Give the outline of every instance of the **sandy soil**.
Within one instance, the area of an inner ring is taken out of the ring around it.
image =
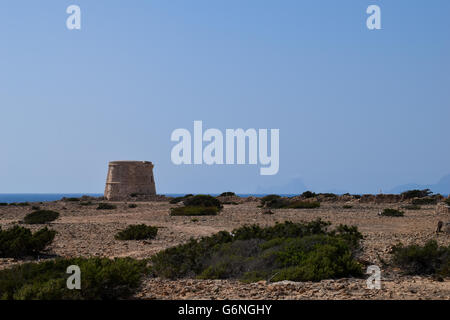
[[[379,266],[382,270],[382,289],[368,290],[365,279],[324,280],[318,283],[296,283],[292,282],[243,284],[237,281],[223,280],[199,280],[189,279],[174,281],[150,278],[145,280],[143,286],[135,296],[141,299],[450,299],[450,278],[439,281],[430,277],[404,276],[399,271],[384,267],[380,259],[388,261],[390,257],[389,253],[391,246],[399,242],[406,244],[415,243],[421,244],[430,239],[435,239],[441,244],[450,245],[450,235],[442,233],[437,235],[434,233],[438,220],[449,221],[449,214],[435,213],[435,206],[423,206],[421,210],[407,210],[404,217],[399,218],[378,216],[378,212],[387,207],[397,208],[399,204],[352,203],[353,209],[343,209],[343,203],[323,203],[319,209],[286,209],[274,210],[274,215],[264,215],[262,209],[258,208],[259,202],[253,201],[243,202],[237,205],[225,205],[219,216],[197,217],[195,221],[190,217],[171,217],[168,210],[173,206],[167,202],[139,202],[137,208],[129,208],[126,202],[114,202],[117,206],[117,210],[96,210],[96,205],[82,206],[78,203],[58,201],[40,204],[41,209],[50,209],[60,212],[60,218],[48,226],[58,232],[53,243],[48,249],[48,254],[64,257],[90,256],[147,258],[162,249],[182,243],[193,237],[206,236],[221,230],[231,230],[245,224],[272,225],[276,222],[293,221],[309,221],[319,218],[338,224],[356,225],[364,235],[362,260]],[[116,232],[131,224],[142,223],[160,227],[156,239],[149,241],[118,241],[113,238]],[[0,208],[0,227],[8,228],[20,222],[27,213],[31,212],[31,207],[20,207],[9,206]],[[0,259],[0,269],[31,260]],[[43,225],[28,226],[33,230],[41,229]]]

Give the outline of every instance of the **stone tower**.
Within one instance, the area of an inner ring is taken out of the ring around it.
[[[153,169],[154,165],[150,162],[146,161],[111,161],[109,165],[104,195],[107,200],[122,200],[126,199],[132,195],[155,195],[156,191],[153,173]]]

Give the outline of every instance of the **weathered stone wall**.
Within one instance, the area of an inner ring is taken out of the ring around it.
[[[144,161],[114,161],[109,163],[108,173],[106,183],[105,191],[104,195],[107,200],[124,200],[128,198],[132,195],[155,195],[156,191],[153,170],[153,166],[152,162]]]

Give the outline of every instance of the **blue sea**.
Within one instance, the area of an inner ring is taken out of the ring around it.
[[[97,193],[42,193],[18,193],[16,194],[0,194],[0,203],[8,203],[31,202],[44,202],[60,200],[64,197],[68,198],[73,197],[80,197],[84,195],[95,197],[103,196],[103,194]],[[264,196],[266,194],[237,194],[238,196],[243,197],[247,197],[251,196],[260,197]],[[167,196],[174,197],[179,196],[183,196],[186,194],[164,194]],[[280,194],[283,196],[296,196],[293,194]],[[220,194],[210,194],[213,196],[216,196]]]

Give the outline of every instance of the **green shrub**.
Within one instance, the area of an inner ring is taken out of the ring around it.
[[[56,220],[59,216],[59,213],[54,211],[48,210],[40,210],[32,212],[26,215],[24,219],[24,223],[29,224],[45,224],[52,221]]]
[[[450,206],[450,198],[447,198],[445,201],[446,204]]]
[[[30,208],[33,210],[37,211],[41,209],[40,206],[34,205]]]
[[[304,191],[306,192],[303,192],[301,196],[304,198],[312,198],[317,196],[317,194],[313,192],[309,191]]]
[[[233,192],[224,192],[219,195],[223,197],[228,196],[235,196],[237,195]]]
[[[273,209],[289,208],[296,209],[309,209],[321,207],[319,202],[303,201],[300,200],[296,201],[290,200],[292,199],[283,198],[277,195],[269,195],[261,198],[261,202],[262,206]]]
[[[31,205],[27,202],[21,202],[16,204],[18,206],[27,206]]]
[[[117,206],[112,204],[104,203],[100,203],[96,209],[99,210],[113,210],[117,208]]]
[[[128,208],[136,208],[139,206],[136,204],[130,204],[129,203]]]
[[[397,217],[401,217],[404,216],[404,213],[405,212],[394,209],[387,208],[389,209],[384,209],[382,213],[380,214],[383,216]]]
[[[89,200],[90,201],[84,201],[80,202],[80,205],[83,206],[88,206],[93,205],[93,202]]]
[[[100,300],[123,299],[131,296],[139,286],[143,276],[149,272],[145,261],[139,261],[129,258],[117,258],[113,260],[105,258],[78,258],[74,259],[59,259],[38,263],[29,263],[16,266],[10,269],[0,270],[0,299],[28,300]],[[67,267],[74,264],[81,269],[81,290],[69,290],[66,285],[67,278],[71,275],[66,273]]]
[[[186,199],[187,198],[191,197],[194,195],[192,194],[188,194],[183,196],[172,198],[169,202],[169,203],[174,204],[178,203]]]
[[[338,196],[336,194],[332,193],[321,193],[318,195],[328,198],[337,198]]]
[[[115,239],[120,240],[136,240],[153,239],[157,236],[158,227],[148,226],[144,224],[139,224],[141,225],[131,225],[129,226],[125,229],[119,232],[115,235]]]
[[[320,206],[320,202],[300,201],[296,201],[291,203],[286,207],[290,208],[295,209],[310,209],[319,208]]]
[[[197,195],[185,198],[184,203],[185,207],[215,207],[221,210],[222,206],[222,205],[218,199],[209,195]]]
[[[153,265],[153,272],[158,276],[174,279],[185,277],[195,277],[205,279],[240,279],[244,281],[256,281],[273,277],[275,281],[285,280],[302,281],[319,281],[323,279],[362,275],[362,267],[354,258],[354,254],[359,247],[359,241],[362,237],[356,227],[340,226],[333,231],[326,231],[330,223],[319,220],[308,223],[297,223],[287,222],[264,228],[256,225],[242,227],[231,232],[222,231],[209,237],[205,237],[197,240],[192,239],[187,243],[161,251],[151,258]]]
[[[8,203],[0,203],[0,206],[8,206]]]
[[[450,246],[439,246],[435,240],[429,240],[424,246],[414,245],[404,246],[401,244],[397,245],[392,248],[392,252],[393,256],[392,260],[393,264],[401,269],[408,274],[415,275],[426,275],[435,274],[446,277],[450,275]]]
[[[420,198],[416,199],[413,199],[412,202],[413,205],[428,205],[437,204],[437,199],[435,198]]]
[[[353,208],[353,205],[345,205],[344,204],[343,209],[349,209]]]
[[[171,208],[171,216],[196,216],[213,215],[217,215],[219,211],[219,209],[218,208],[214,206],[210,207],[196,206],[184,206],[186,207],[181,207]]]
[[[52,242],[56,234],[55,231],[44,228],[34,233],[32,233],[29,229],[19,226],[15,226],[7,230],[2,230],[0,227],[0,257],[9,257],[16,258],[29,255],[36,255]]]
[[[261,205],[266,207],[275,209],[280,208],[284,208],[288,206],[289,202],[289,200],[282,197],[278,195],[272,194],[273,195],[268,195],[261,198]]]
[[[65,198],[65,197],[61,200],[68,202],[79,202],[80,200],[80,198],[73,197]]]
[[[175,204],[180,202],[185,198],[183,197],[176,197],[169,200],[170,205],[171,204]]]
[[[409,190],[402,193],[401,192],[401,196],[405,199],[420,198],[427,197],[433,193],[429,190],[431,189],[418,190],[416,189],[414,190]]]
[[[263,205],[267,202],[269,202],[273,200],[281,198],[281,196],[274,194],[270,194],[265,196],[260,199],[262,205]]]

